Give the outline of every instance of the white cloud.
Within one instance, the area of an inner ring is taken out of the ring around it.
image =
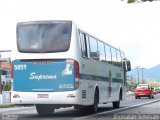
[[[98,1],[100,0],[13,0],[15,1],[7,0],[0,0],[0,13],[1,17],[0,28],[0,43],[0,49],[16,49],[16,23],[20,21],[40,20],[44,20],[65,19],[74,20],[77,25],[84,30],[102,39],[112,45],[120,47],[126,54],[126,57],[130,58],[133,66],[139,66],[150,67],[159,64],[160,58],[158,55],[160,40],[160,33],[159,35],[160,27],[160,18],[159,14],[160,8],[159,9],[160,2],[149,2],[132,4],[128,4],[120,0],[112,0],[108,1],[104,0]]]

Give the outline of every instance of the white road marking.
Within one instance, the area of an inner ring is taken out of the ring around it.
[[[94,114],[82,117],[75,118],[72,120],[77,120],[86,119],[87,118],[96,116],[106,114],[111,114],[116,112],[120,112],[125,110],[134,108],[142,106],[153,103],[158,102],[160,101],[160,99],[156,99],[156,100],[151,101],[139,104],[127,107],[116,109],[108,111],[106,111]]]

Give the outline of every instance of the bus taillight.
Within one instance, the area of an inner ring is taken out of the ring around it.
[[[78,62],[74,60],[74,68],[75,68],[74,72],[75,78],[79,78],[80,77],[79,70],[79,63]]]
[[[75,78],[74,84],[74,88],[77,89],[79,88],[80,81],[79,80],[80,75],[79,70],[79,63],[75,60],[67,60],[67,62],[66,60],[67,64],[73,64],[74,66],[74,80]]]
[[[80,75],[79,70],[79,63],[78,62],[74,60],[74,69],[75,83],[75,89],[78,89],[79,87],[80,82],[79,84],[80,81],[79,80]]]

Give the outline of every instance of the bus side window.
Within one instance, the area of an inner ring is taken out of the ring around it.
[[[105,46],[105,50],[107,63],[111,64],[112,63],[111,54],[111,50],[110,46],[106,44]]]
[[[98,42],[98,52],[100,59],[101,62],[106,62],[105,53],[104,43],[99,41]]]
[[[89,36],[87,35],[85,35],[86,41],[87,53],[87,57],[90,58],[90,51],[89,40]]]
[[[97,49],[97,40],[95,38],[91,37],[89,37],[90,49],[90,56],[91,58],[99,61],[99,57]]]
[[[122,67],[122,60],[120,51],[117,51],[117,57],[118,63],[116,64],[120,67]]]
[[[86,35],[85,34],[80,32],[80,36],[81,46],[82,56],[84,57],[88,57],[87,48]]]
[[[117,57],[116,50],[113,48],[111,48],[112,56],[112,63],[113,65],[117,65]]]

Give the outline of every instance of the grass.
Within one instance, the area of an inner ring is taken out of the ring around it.
[[[0,108],[10,108],[16,106],[13,104],[2,104],[4,105],[0,105]]]

